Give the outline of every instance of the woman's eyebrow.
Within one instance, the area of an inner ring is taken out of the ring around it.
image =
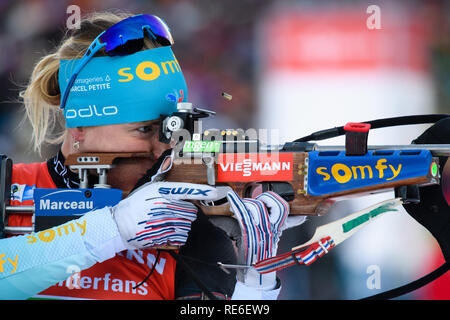
[[[144,121],[129,123],[130,126],[144,126],[155,125],[159,124],[160,120],[158,119],[156,120],[152,120]]]

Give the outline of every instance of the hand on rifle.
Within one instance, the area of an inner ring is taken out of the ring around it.
[[[162,155],[157,162],[138,183],[128,197],[118,203],[112,210],[114,218],[126,247],[132,249],[168,245],[182,246],[186,243],[192,222],[196,219],[198,210],[195,205],[185,200],[210,200],[218,196],[215,187],[196,184],[172,182],[160,182],[171,167],[173,158],[173,151],[169,150]]]
[[[420,203],[416,204],[405,204],[404,207],[408,213],[434,236],[440,247],[446,261],[450,263],[450,207],[443,193],[443,189],[442,185],[432,185],[430,186],[424,186],[419,188],[420,194]],[[450,143],[450,118],[446,118],[439,121],[428,129],[416,139],[412,142],[416,144],[446,144]],[[446,157],[439,157],[440,167],[440,174],[442,177],[444,167],[449,158]]]
[[[236,192],[232,191],[227,195],[231,210],[234,214],[239,224],[241,231],[241,236],[238,242],[238,263],[250,266],[259,261],[276,255],[279,241],[282,231],[286,226],[289,212],[289,206],[287,202],[275,193],[269,191],[264,193],[253,199],[246,198],[242,199],[238,196]],[[237,276],[238,280],[248,286],[257,288],[263,290],[270,290],[275,288],[277,284],[275,272],[262,275],[257,272],[253,267],[238,269]]]

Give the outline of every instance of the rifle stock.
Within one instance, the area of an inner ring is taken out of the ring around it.
[[[326,166],[317,168],[320,163],[316,166],[310,158],[311,152],[292,152],[291,175],[289,179],[284,178],[281,182],[277,182],[277,173],[272,176],[268,176],[267,181],[248,181],[248,178],[240,180],[238,178],[233,181],[220,181],[220,164],[216,161],[208,167],[201,159],[193,157],[175,158],[171,169],[164,179],[170,181],[187,182],[201,184],[213,184],[217,186],[229,186],[242,197],[249,197],[255,184],[261,183],[262,191],[270,190],[279,193],[289,201],[291,215],[324,215],[334,202],[341,198],[360,196],[366,194],[382,192],[404,186],[440,183],[431,173],[429,169],[421,170],[422,174],[409,175],[390,181],[385,172],[375,169],[378,160],[388,158],[384,153],[382,158],[377,154],[371,155],[367,160],[369,164],[363,166],[359,161],[357,165],[351,165],[350,161],[354,161],[355,157],[345,157],[342,153],[335,160],[328,155],[320,158],[320,153],[313,154],[317,160],[330,160],[330,169],[332,164],[341,164],[345,170],[325,173],[319,170],[325,170]],[[148,157],[147,153],[91,153],[70,155],[65,163],[74,169],[93,169],[103,165],[114,166],[118,159],[132,157]],[[320,177],[324,180],[331,180],[332,174],[341,179],[346,169],[355,181],[348,189],[342,188],[346,183],[338,183],[333,191],[320,194],[311,191],[312,178]],[[227,204],[214,205],[202,203],[198,203],[206,215],[232,215]],[[362,182],[368,182],[377,175],[378,171],[386,177],[384,181],[378,180],[369,185]],[[438,160],[430,155],[427,163],[420,166],[429,166],[431,162],[438,164]],[[392,167],[394,172],[397,167],[400,172],[401,164],[391,166],[387,160],[385,168]],[[412,155],[406,155],[407,160],[411,159]],[[402,157],[397,157],[397,161],[402,161]],[[90,164],[89,159],[96,160]],[[283,186],[283,190],[279,189],[279,185]],[[408,169],[404,165],[403,170]],[[318,176],[317,172],[323,174]]]
[[[403,186],[432,183],[432,179],[429,174],[412,178],[404,179],[350,189],[316,196],[308,194],[306,190],[305,182],[307,183],[308,170],[305,167],[305,161],[308,157],[308,152],[298,152],[293,154],[293,173],[291,181],[285,181],[292,187],[291,198],[289,202],[291,215],[321,215],[326,213],[330,207],[337,199],[349,196],[359,196],[370,193],[380,192]],[[178,163],[178,165],[176,160],[166,178],[167,181],[181,181],[202,184],[208,184],[207,171],[204,164],[188,163]],[[256,182],[236,181],[230,182],[218,182],[215,186],[229,186],[243,198],[250,196],[250,190]],[[213,206],[203,205],[199,203],[206,215],[231,215],[228,204]],[[215,163],[215,179],[217,182],[218,168],[219,164]],[[263,181],[260,183],[268,183]],[[276,192],[279,190],[272,190]]]

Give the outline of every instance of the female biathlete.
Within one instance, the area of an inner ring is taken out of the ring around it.
[[[158,137],[160,116],[175,113],[177,103],[187,100],[186,82],[171,48],[173,41],[168,27],[159,17],[144,14],[133,16],[122,13],[96,13],[84,18],[79,29],[69,31],[55,52],[42,58],[34,68],[28,86],[21,94],[33,128],[35,149],[39,151],[43,143],[62,144],[59,152],[52,158],[42,163],[14,164],[12,177],[13,191],[12,205],[32,205],[32,196],[22,190],[36,188],[79,188],[79,176],[64,165],[68,155],[81,152],[147,152],[154,156],[148,159],[124,161],[109,172],[108,183],[113,187],[132,192],[115,206],[94,210],[71,222],[52,228],[52,239],[36,234],[25,234],[0,240],[0,299],[23,299],[35,297],[70,299],[200,299],[204,297],[222,299],[276,299],[282,286],[274,273],[261,275],[249,266],[258,261],[275,255],[281,232],[287,226],[288,204],[275,193],[267,192],[254,199],[241,199],[232,191],[226,196],[242,231],[237,251],[224,231],[214,226],[202,212],[188,200],[210,200],[218,196],[216,189],[210,186],[168,182],[153,182],[162,169],[160,165],[171,153],[171,145],[160,142]],[[181,187],[201,189],[201,194],[165,195],[158,192],[161,186],[168,188]],[[31,226],[31,216],[10,214],[7,226]],[[171,252],[151,248],[163,245],[180,245],[179,257],[184,256],[184,266]],[[227,272],[216,266],[217,261],[244,266]],[[61,122],[65,130],[59,135],[51,134]]]

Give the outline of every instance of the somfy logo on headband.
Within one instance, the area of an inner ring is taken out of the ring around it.
[[[176,59],[165,61],[160,61],[160,67],[157,63],[150,61],[144,61],[138,64],[134,70],[129,67],[120,68],[118,71],[118,75],[122,76],[117,80],[120,82],[126,82],[130,81],[134,79],[133,71],[138,78],[144,81],[149,81],[156,80],[161,74],[161,69],[163,70],[164,74],[168,75],[170,70],[172,74],[181,70],[178,63]],[[171,68],[169,69],[168,66]]]
[[[138,52],[129,55],[110,57],[93,57],[80,72],[70,90],[64,111],[67,127],[78,127],[117,124],[159,119],[162,114],[170,114],[177,111],[177,102],[187,101],[187,86],[179,64],[170,47],[161,47]],[[79,62],[75,60],[61,60],[60,65],[59,76],[60,90],[64,91],[69,82],[70,76]]]
[[[112,116],[117,114],[118,110],[116,106],[106,106],[102,108],[98,108],[94,105],[90,105],[86,108],[81,108],[77,110],[73,109],[67,109],[65,115],[66,119],[71,119],[79,117],[84,118],[88,118],[94,116]]]

